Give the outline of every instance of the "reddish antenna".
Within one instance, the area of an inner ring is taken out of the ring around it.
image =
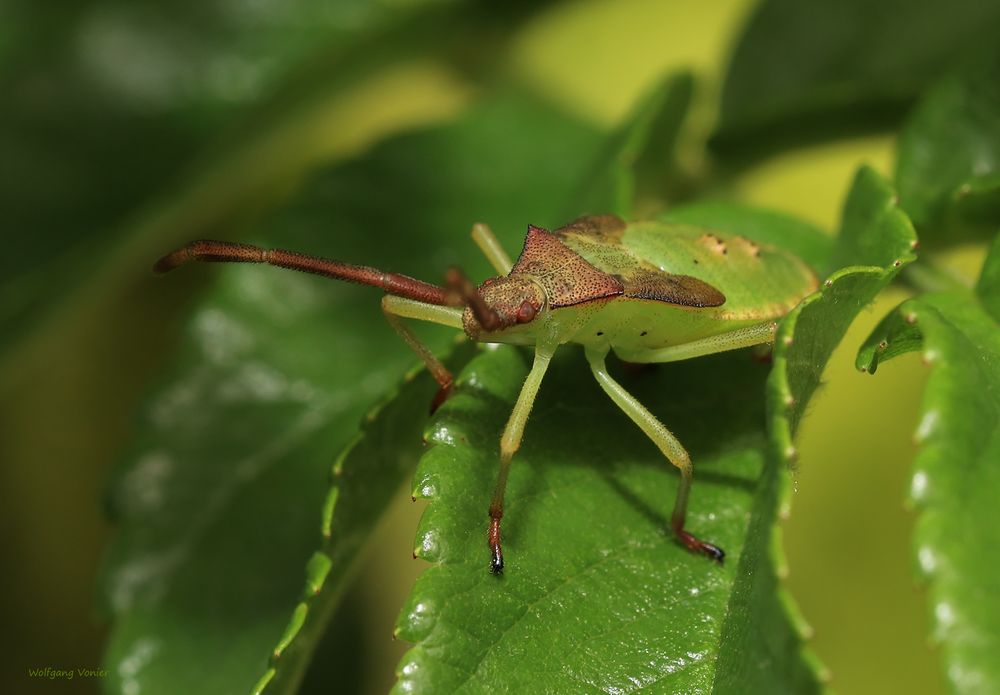
[[[380,288],[389,294],[429,304],[444,306],[469,306],[482,326],[489,331],[501,327],[502,322],[494,309],[485,303],[475,287],[460,270],[451,269],[448,274],[448,289],[400,274],[386,272],[375,268],[350,264],[335,260],[278,249],[266,249],[252,245],[212,240],[197,240],[160,258],[153,266],[154,273],[163,274],[189,262],[250,263],[265,264]]]

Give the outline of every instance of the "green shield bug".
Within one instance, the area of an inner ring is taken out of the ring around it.
[[[499,274],[476,287],[459,270],[450,270],[442,287],[402,275],[293,252],[218,241],[196,241],[159,259],[153,270],[161,274],[190,261],[263,263],[383,288],[382,310],[390,324],[425,364],[440,386],[432,411],[451,393],[452,374],[401,321],[405,318],[434,322],[463,330],[471,340],[534,346],[534,360],[500,440],[500,467],[489,511],[490,523],[487,535],[492,573],[501,573],[505,564],[500,541],[504,493],[511,461],[518,447],[538,389],[555,350],[566,342],[582,345],[595,378],[606,393],[653,442],[682,475],[670,521],[673,532],[686,548],[722,562],[724,550],[685,530],[685,517],[693,476],[692,461],[682,444],[657,418],[610,376],[604,363],[609,350],[632,364],[668,362],[772,342],[778,320],[819,284],[810,268],[794,255],[747,239],[681,224],[654,221],[626,222],[612,215],[584,216],[552,232],[530,225],[520,256],[513,264],[486,225],[475,225],[472,236]]]

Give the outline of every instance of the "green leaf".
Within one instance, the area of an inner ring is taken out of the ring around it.
[[[6,339],[36,320],[48,303],[64,295],[66,287],[89,277],[88,267],[103,260],[127,215],[170,183],[205,146],[269,100],[294,74],[304,58],[318,54],[339,55],[367,31],[388,23],[388,14],[369,0],[354,0],[332,13],[324,3],[304,2],[278,6],[267,12],[235,11],[224,2],[194,3],[157,0],[140,4],[103,1],[85,2],[73,10],[51,11],[27,2],[5,7],[5,23],[20,27],[20,35],[50,39],[12,42],[0,78],[6,104],[0,119],[0,145],[5,161],[1,203],[11,235],[0,269],[5,281],[0,298],[0,319]]]
[[[1000,687],[1000,667],[995,657],[1000,649],[1000,565],[991,549],[1000,546],[1000,532],[994,518],[1000,503],[1000,353],[1000,326],[995,313],[1000,297],[995,279],[1000,273],[1000,239],[986,261],[976,293],[959,291],[929,294],[904,302],[873,333],[859,355],[859,365],[873,372],[877,359],[877,346],[885,342],[890,346],[881,357],[887,359],[895,341],[911,342],[920,335],[923,360],[931,369],[923,401],[920,423],[915,436],[921,448],[915,463],[910,495],[919,512],[914,539],[917,566],[929,585],[934,641],[941,644],[946,675],[955,693],[996,692]]]
[[[946,70],[951,60],[969,47],[992,43],[1000,23],[1000,4],[970,0],[943,4],[935,0],[895,0],[873,3],[862,0],[817,0],[805,3],[794,0],[766,0],[757,6],[733,52],[724,83],[715,144],[722,150],[774,151],[791,143],[891,125],[923,88]]]
[[[253,693],[296,692],[316,645],[340,599],[354,559],[404,476],[413,470],[427,407],[439,387],[422,368],[411,375],[404,387],[390,396],[382,406],[368,414],[361,435],[338,458],[333,467],[333,483],[325,496],[321,526],[324,543],[311,557],[306,568],[306,582],[299,601],[285,630],[273,649],[270,666],[256,683]],[[448,368],[459,369],[475,352],[474,346],[466,342],[456,357],[448,361]]]
[[[721,638],[717,689],[722,692],[803,692],[802,673],[787,671],[788,655],[802,649],[800,631],[790,597],[780,585],[784,564],[777,518],[788,514],[791,486],[789,469],[797,460],[794,436],[830,356],[856,316],[913,256],[912,249],[916,239],[908,219],[897,207],[892,189],[870,168],[859,170],[845,205],[842,224],[833,257],[852,265],[839,269],[825,281],[820,290],[802,301],[780,324],[773,352],[773,368],[767,384],[768,458],[756,495],[747,535],[747,545],[758,550],[742,556]],[[785,677],[775,684],[776,671]]]
[[[289,639],[286,651],[294,662],[287,676],[279,669],[270,692],[289,692],[340,589],[359,537],[333,535],[337,548],[324,548],[319,531],[329,471],[335,457],[355,436],[358,422],[374,400],[389,390],[415,359],[380,316],[377,292],[269,267],[187,267],[162,280],[177,283],[217,277],[188,320],[176,361],[138,423],[138,433],[112,487],[112,509],[120,525],[104,571],[104,593],[115,620],[105,659],[123,689],[132,684],[149,692],[245,692],[262,677],[303,593],[303,567],[318,550],[334,557],[319,609],[309,609],[305,630]],[[316,176],[294,202],[274,215],[256,241],[385,267],[434,280],[451,264],[461,264],[480,277],[487,270],[466,233],[475,220],[489,220],[510,249],[528,221],[556,225],[555,211],[574,189],[573,177],[595,154],[599,134],[526,94],[487,102],[450,126],[417,132],[385,143],[364,158]],[[370,501],[367,520],[380,513],[388,494],[399,487],[401,468],[387,458],[382,469],[355,483],[364,495],[344,491],[336,506],[342,511]],[[387,407],[388,428],[406,413],[419,426],[430,400],[408,394],[406,403]],[[400,432],[392,444],[403,457],[417,441]],[[447,331],[422,333],[433,348],[442,348]]]
[[[891,275],[895,274],[904,262],[912,261],[917,244],[916,236],[909,218],[900,210],[898,197],[891,185],[870,167],[865,166],[859,170],[845,205],[841,229],[830,262],[830,268],[844,268],[848,266],[874,266],[880,269],[891,269]],[[864,301],[871,301],[873,295]]]
[[[915,259],[916,237],[909,219],[899,208],[897,198],[889,184],[871,168],[863,167],[857,174],[844,208],[842,225],[833,254],[834,266],[840,268],[825,280],[821,290],[805,300],[783,321],[776,340],[775,360],[776,368],[769,384],[772,401],[773,434],[777,452],[784,452],[792,447],[792,439],[809,400],[819,384],[823,369],[830,355],[859,311],[869,303],[904,266]]]
[[[872,333],[858,357],[859,367],[874,372],[881,344],[889,345],[880,358],[889,359],[895,342],[901,339],[911,350],[915,339],[930,370],[915,438],[920,444],[909,495],[919,514],[914,537],[917,567],[929,586],[934,641],[941,644],[945,674],[956,693],[995,692],[1000,686],[1000,670],[995,657],[1000,645],[1000,605],[996,597],[1000,581],[1000,566],[990,549],[1000,546],[1000,535],[995,521],[1000,495],[1000,379],[1000,324],[997,309],[1000,299],[995,280],[1000,271],[1000,239],[986,261],[977,291],[959,291],[928,294],[902,303]]]
[[[638,124],[627,125],[621,130],[632,133],[629,157],[614,159],[621,180],[631,175],[629,159],[637,156],[648,157],[651,150],[658,151],[667,159],[670,152],[664,143],[672,143],[672,138],[687,101],[683,98],[678,105],[677,89],[683,95],[687,80],[667,80],[659,99],[653,94],[646,99],[648,103],[663,104],[655,114],[647,108],[638,110],[639,115],[635,120]],[[303,664],[309,657],[321,630],[340,595],[334,591],[327,591],[318,601],[319,606],[310,612],[318,615],[304,639],[299,638],[300,633],[307,633],[307,628],[302,617],[308,604],[304,601],[297,608],[275,654],[283,652],[289,645],[293,645],[292,665],[288,664],[290,656],[282,656],[257,684],[260,691],[273,692],[275,688],[286,690],[293,689]],[[494,104],[491,115],[479,114],[473,122],[473,130],[493,127],[490,121],[505,115],[496,113],[502,105]],[[566,195],[553,186],[547,191],[536,186],[531,193],[536,196],[544,192],[558,200]],[[561,133],[561,146],[572,145],[566,133]],[[521,124],[537,132],[545,127],[540,124]],[[322,562],[324,557],[332,554],[330,549],[324,549],[316,558]],[[503,119],[509,124],[517,124],[517,115]],[[314,593],[308,577],[305,595]],[[585,157],[589,148],[582,147],[576,155]],[[528,203],[530,196],[519,191],[519,198]],[[533,156],[544,156],[544,152],[535,151]],[[518,165],[523,164],[524,159],[514,158]],[[654,116],[655,123],[646,122],[650,116]],[[489,193],[495,196],[498,191],[492,188]],[[340,499],[338,490],[333,499]],[[564,176],[559,180],[572,180]],[[466,198],[467,204],[473,202]]]
[[[974,222],[992,232],[1000,225],[1000,52],[994,44],[936,85],[923,99],[910,117],[900,137],[896,176],[902,205],[910,215],[925,239],[939,241],[953,235],[957,227]]]
[[[151,401],[132,452],[113,484],[112,513],[119,527],[108,558],[104,581],[107,602],[116,619],[104,659],[122,691],[135,687],[154,692],[247,692],[263,671],[268,654],[288,620],[288,611],[301,591],[303,565],[318,543],[319,515],[332,458],[355,433],[359,409],[392,384],[404,362],[379,329],[376,303],[369,301],[369,319],[349,310],[349,303],[366,301],[361,293],[334,294],[309,278],[285,278],[250,267],[222,272],[210,299],[193,314],[178,363],[164,388]],[[388,496],[402,478],[401,472],[372,479],[370,494]],[[366,379],[357,379],[343,365],[366,365]],[[353,325],[349,337],[331,317],[343,317]],[[317,349],[316,345],[337,345],[337,359]],[[402,457],[407,448],[405,439],[397,443]]]
[[[874,374],[880,362],[889,360],[897,356],[921,349],[923,342],[923,336],[918,325],[894,310],[883,318],[859,350],[855,365],[860,370]]]
[[[558,354],[545,380],[511,471],[504,520],[506,567],[503,576],[490,575],[486,542],[487,510],[497,469],[499,436],[531,361],[524,353],[506,347],[480,355],[461,375],[457,395],[445,406],[427,436],[436,445],[422,459],[414,480],[414,494],[431,501],[421,522],[416,544],[422,557],[436,564],[420,577],[398,623],[399,636],[417,643],[400,664],[397,692],[597,692],[643,687],[662,692],[703,692],[711,689],[719,657],[718,644],[745,543],[746,520],[765,461],[766,441],[762,393],[767,369],[743,354],[712,357],[681,365],[665,365],[639,376],[615,376],[673,430],[690,451],[697,471],[688,527],[726,548],[727,563],[720,567],[679,547],[667,527],[678,476],[661,454],[607,398],[593,380],[579,350],[567,349]]]
[[[435,565],[420,577],[398,623],[400,636],[417,643],[400,664],[398,692],[601,691],[646,687],[669,692],[815,692],[822,689],[814,660],[803,648],[803,626],[786,594],[777,587],[780,560],[775,524],[779,504],[787,504],[786,446],[782,446],[814,389],[804,386],[818,372],[855,314],[898,270],[893,263],[847,271],[781,330],[794,346],[779,347],[767,407],[774,432],[768,437],[764,407],[765,372],[742,352],[663,366],[639,376],[622,376],[622,383],[667,424],[692,452],[697,482],[692,499],[690,528],[722,545],[728,553],[725,567],[714,566],[678,547],[666,527],[677,476],[658,451],[586,376],[589,370],[576,351],[562,350],[547,376],[510,475],[504,521],[508,565],[502,577],[490,576],[485,538],[488,503],[497,466],[499,434],[527,371],[527,355],[504,348],[478,356],[461,375],[458,393],[437,418],[427,437],[436,444],[422,459],[414,483],[414,494],[431,500],[418,532],[417,549]],[[904,215],[879,196],[885,186],[871,171],[860,174],[845,215],[842,256],[854,249],[859,264],[879,256],[908,258],[912,234]],[[719,204],[677,212],[678,220],[735,224],[742,209],[748,220],[739,229],[752,237],[772,217],[806,248],[821,249],[823,241],[805,242],[812,227],[757,210]],[[789,409],[786,384],[793,384],[800,401]],[[883,244],[859,245],[857,238],[870,234]],[[910,233],[901,245],[900,224]]]
[[[668,182],[675,166],[675,148],[682,124],[690,104],[694,81],[690,73],[680,73],[666,78],[643,96],[623,123],[609,139],[595,162],[579,193],[569,202],[573,209],[567,210],[567,219],[586,213],[602,214],[613,213],[627,218],[634,213],[639,196],[661,200],[668,195]]]
[[[996,321],[1000,323],[1000,259],[1000,234],[994,240],[988,256],[989,262],[984,263],[976,288],[980,303],[983,307]]]

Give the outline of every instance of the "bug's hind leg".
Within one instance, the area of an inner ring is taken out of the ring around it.
[[[493,574],[501,574],[504,566],[500,529],[505,491],[511,462],[520,445],[524,429],[540,385],[555,349],[537,345],[533,365],[525,380],[516,403],[503,432],[500,445],[500,467],[489,509],[490,523],[488,534],[488,543],[491,553],[491,562],[490,569]]]
[[[762,323],[741,328],[687,343],[651,350],[644,350],[626,354],[624,358],[630,361],[642,363],[662,363],[690,359],[695,357],[748,347],[768,345],[773,342],[778,323],[772,321]]]
[[[693,479],[693,469],[690,456],[674,435],[651,413],[608,374],[605,363],[606,351],[598,351],[587,347],[586,354],[594,375],[601,387],[609,396],[640,428],[657,446],[668,460],[680,470],[681,478],[671,519],[671,526],[679,541],[690,550],[703,554],[721,563],[725,556],[724,551],[716,545],[699,539],[684,528],[688,500]]]

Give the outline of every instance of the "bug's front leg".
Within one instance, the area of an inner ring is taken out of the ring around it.
[[[491,553],[491,562],[490,569],[493,574],[502,574],[504,563],[501,542],[500,524],[503,514],[504,495],[512,458],[520,446],[525,426],[541,383],[555,349],[537,345],[532,367],[524,382],[517,401],[503,432],[500,444],[500,468],[489,509],[490,523],[488,534],[488,543]]]
[[[690,456],[674,435],[647,409],[608,374],[605,363],[607,350],[601,351],[587,347],[586,354],[594,375],[601,387],[609,396],[640,428],[657,446],[668,460],[680,470],[681,478],[671,519],[671,526],[679,541],[690,550],[703,554],[721,563],[725,556],[724,551],[716,545],[699,539],[684,528],[688,500],[693,479],[693,469]]]
[[[414,334],[402,321],[402,317],[434,322],[453,327],[461,328],[461,310],[450,307],[433,305],[385,294],[382,301],[382,308],[387,321],[424,363],[429,371],[440,387],[429,408],[432,414],[447,399],[451,392],[453,381],[452,374]]]

